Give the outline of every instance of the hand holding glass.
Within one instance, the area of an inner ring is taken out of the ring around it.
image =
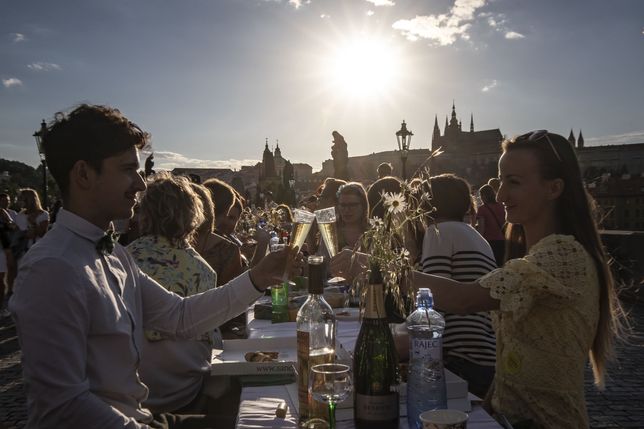
[[[348,397],[352,390],[352,379],[351,370],[349,366],[341,364],[319,364],[311,367],[309,377],[309,385],[308,390],[315,400],[328,403],[329,417],[329,429],[335,429],[335,408],[337,403],[342,401]]]
[[[293,222],[291,234],[291,246],[297,246],[300,250],[306,239],[311,228],[312,223],[316,216],[313,213],[299,209],[293,209]]]

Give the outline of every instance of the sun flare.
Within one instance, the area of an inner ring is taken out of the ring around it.
[[[326,69],[328,73],[328,81],[334,90],[342,91],[345,95],[355,98],[369,98],[386,94],[391,89],[397,79],[396,67],[400,65],[396,51],[387,40],[375,38],[360,37],[341,44],[329,57],[329,63]]]

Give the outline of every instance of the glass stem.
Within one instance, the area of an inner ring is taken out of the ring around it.
[[[335,429],[335,411],[336,405],[334,401],[329,401],[329,407],[328,405],[329,415],[329,429]]]

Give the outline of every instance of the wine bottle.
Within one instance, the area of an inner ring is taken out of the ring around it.
[[[332,363],[335,356],[336,319],[333,310],[323,297],[323,283],[326,276],[326,270],[321,256],[310,256],[308,260],[309,282],[309,296],[298,312],[296,321],[297,337],[298,396],[300,422],[304,422],[313,418],[325,418],[327,414],[325,405],[314,400],[308,393],[308,384],[309,370],[311,366],[324,363]]]
[[[354,417],[356,429],[398,429],[399,419],[399,383],[398,358],[393,338],[388,323],[384,303],[384,289],[382,275],[379,266],[372,266],[369,281],[365,305],[365,310],[360,331],[355,345],[353,366],[354,378]]]

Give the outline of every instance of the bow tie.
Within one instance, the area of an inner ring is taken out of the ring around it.
[[[102,238],[97,241],[96,248],[99,253],[103,255],[108,255],[112,253],[116,244],[118,240],[119,235],[112,230],[108,230]]]

